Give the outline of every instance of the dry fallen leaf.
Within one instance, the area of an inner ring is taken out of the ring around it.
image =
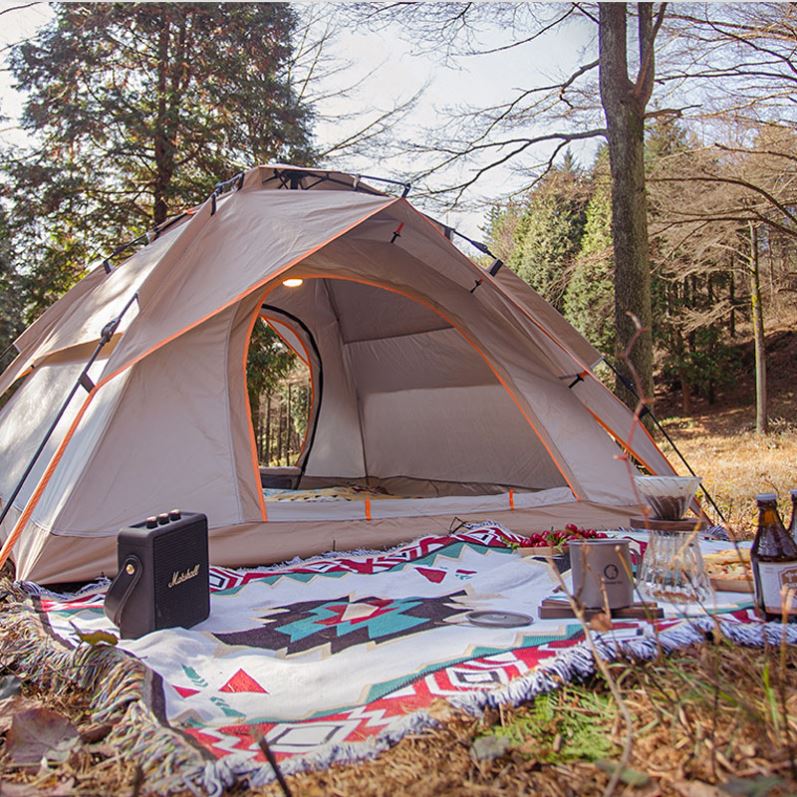
[[[93,646],[104,644],[115,646],[118,642],[118,637],[112,633],[100,630],[89,632],[81,631],[72,621],[70,623],[76,635],[81,641]]]
[[[39,702],[20,695],[17,695],[0,700],[0,735],[7,733],[10,730],[14,714],[41,706]]]
[[[672,784],[674,789],[683,797],[721,797],[721,792],[716,786],[697,780],[691,781],[677,781]]]
[[[23,783],[16,783],[4,782],[0,784],[0,797],[41,797],[41,790],[29,784]]]
[[[441,698],[438,698],[433,700],[428,709],[428,712],[431,717],[442,722],[449,720],[453,716],[454,712],[452,705],[448,701]]]
[[[71,777],[64,781],[61,781],[51,790],[45,793],[46,797],[71,797],[74,793],[75,779]]]
[[[21,688],[21,682],[15,675],[6,675],[1,677],[0,678],[0,699],[5,699],[19,695]]]
[[[42,760],[61,762],[65,761],[79,740],[78,731],[64,715],[48,709],[37,707],[14,714],[7,737],[6,749],[11,763],[17,766],[38,766]]]
[[[111,731],[113,726],[109,724],[97,724],[87,727],[80,731],[80,737],[81,741],[87,744],[92,744],[100,741],[106,737]]]
[[[470,752],[472,757],[475,761],[490,760],[501,757],[507,753],[511,745],[510,740],[505,737],[501,737],[494,735],[487,735],[475,739],[472,744]]]

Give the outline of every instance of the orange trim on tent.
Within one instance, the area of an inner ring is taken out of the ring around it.
[[[626,441],[615,432],[592,410],[585,406],[586,410],[609,436],[617,442],[623,450],[632,455],[651,473],[655,472],[653,468],[628,445]]]
[[[35,489],[11,532],[0,550],[0,568],[4,565],[7,560],[25,525],[28,521],[51,477],[55,469],[59,463],[65,451],[67,445],[72,438],[91,401],[97,392],[98,388],[96,385],[86,397],[79,410],[41,477]]]
[[[508,499],[510,511],[515,509],[514,495],[514,492],[511,488],[508,492]]]
[[[488,283],[492,286],[517,309],[540,331],[563,352],[582,368],[581,375],[589,375],[613,400],[620,401],[593,372],[591,368],[558,340],[518,302],[514,298],[511,293],[501,287],[493,277]],[[401,199],[404,204],[443,238],[450,243],[442,229],[431,219],[424,214],[418,211],[406,200]],[[474,269],[482,275],[490,273],[483,269],[462,253],[451,244],[458,254]],[[644,430],[653,446],[669,465],[669,460],[660,448],[643,424]],[[614,438],[619,441],[621,438],[601,421],[601,425]],[[631,448],[626,445],[626,450],[633,454],[639,461],[644,463],[642,458]],[[585,407],[597,420],[595,413]],[[647,468],[653,473],[653,469]]]
[[[426,307],[453,327],[483,360],[498,381],[502,385],[521,414],[538,438],[577,500],[583,500],[563,468],[564,463],[560,462],[544,439],[531,419],[526,412],[512,389],[498,372],[493,363],[470,336],[462,330],[460,326],[428,300],[410,294],[397,288],[364,278],[321,273],[308,273],[297,271],[297,277],[305,279],[325,279],[347,281],[371,286],[397,294]]]
[[[305,259],[347,233],[372,216],[381,212],[401,199],[396,198],[370,211],[356,221],[339,231],[333,236],[307,251],[216,309],[152,346],[95,384],[94,389],[89,393],[73,423],[62,441],[8,538],[0,551],[0,567],[4,564],[21,533],[21,529],[29,519],[61,458],[67,443],[71,440],[78,423],[97,391],[115,377],[172,341],[250,295]]]
[[[248,328],[243,348],[242,361],[244,396],[248,425],[250,452],[255,479],[256,492],[262,520],[268,521],[266,506],[262,489],[256,443],[252,420],[251,403],[249,399],[247,369],[249,347],[254,326],[260,315],[262,300],[261,296],[248,324]]]
[[[365,519],[369,521],[372,520],[371,505],[371,501],[370,497],[366,496],[364,500]]]

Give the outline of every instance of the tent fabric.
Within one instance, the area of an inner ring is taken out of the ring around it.
[[[560,315],[515,276],[489,274],[459,252],[437,226],[404,200],[382,194],[351,175],[276,165],[249,170],[236,190],[207,202],[109,273],[97,267],[17,339],[19,356],[0,378],[1,387],[21,382],[0,413],[0,500],[4,502],[104,327],[135,292],[139,298],[92,371],[93,390],[77,394],[0,530],[3,539],[20,537],[13,550],[19,578],[71,582],[114,571],[114,538],[119,528],[175,506],[208,514],[214,562],[229,565],[256,564],[346,546],[391,544],[451,523],[452,517],[500,516],[526,530],[571,522],[615,526],[640,509],[618,441],[653,473],[675,472],[647,433],[634,428],[632,413],[589,372],[599,355]],[[309,434],[298,463],[300,485],[359,483],[390,489],[397,499],[293,506],[263,496],[246,390],[246,356],[253,324],[267,322],[309,367],[313,394]],[[303,280],[297,288],[284,285],[287,277]]]

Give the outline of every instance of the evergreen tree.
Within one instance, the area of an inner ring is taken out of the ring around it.
[[[7,193],[12,200],[10,223],[20,242],[29,285],[31,314],[35,315],[81,276],[91,252],[110,248],[165,220],[170,213],[206,198],[216,182],[245,167],[269,160],[311,160],[310,112],[297,98],[289,77],[291,41],[297,25],[296,15],[287,3],[80,3],[56,5],[54,20],[12,52],[10,64],[19,89],[27,93],[22,122],[35,145],[7,159]]]
[[[577,259],[563,301],[564,316],[600,351],[611,356],[614,352],[616,337],[614,318],[614,292],[611,226],[611,199],[607,184],[599,182],[586,210],[586,219]]]
[[[515,247],[506,264],[558,310],[562,311],[570,266],[578,250],[585,219],[585,179],[568,152],[562,165],[554,170],[531,195],[525,211],[515,227]]]
[[[5,214],[0,212],[0,373],[10,363],[16,353],[10,346],[12,342],[23,329],[23,291],[20,277],[16,272],[10,238]]]

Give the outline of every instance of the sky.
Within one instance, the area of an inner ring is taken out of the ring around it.
[[[341,28],[336,37],[335,51],[351,65],[341,73],[323,80],[315,89],[329,97],[318,104],[320,119],[315,128],[316,141],[322,150],[363,126],[379,110],[385,110],[424,90],[412,112],[402,121],[396,133],[402,141],[422,141],[429,131],[439,129],[451,108],[467,104],[475,106],[491,104],[512,96],[512,90],[565,74],[580,62],[593,34],[584,23],[546,37],[533,45],[489,55],[469,57],[445,63],[439,54],[423,52],[396,27],[379,32]],[[520,176],[508,167],[497,171],[465,196],[466,209],[438,210],[434,215],[472,237],[483,239],[482,227],[490,204],[523,184]],[[27,0],[0,0],[0,47],[6,47],[32,35],[37,28],[52,18],[52,12],[45,2],[21,8]],[[343,154],[325,164],[337,168],[388,177],[403,177],[418,165],[409,157],[386,159],[375,156],[359,158]],[[23,98],[14,90],[9,72],[0,72],[0,110],[9,119],[0,131],[2,144],[25,144],[26,136],[16,124]],[[492,48],[510,42],[509,32],[488,26],[482,34]],[[591,161],[597,144],[593,141],[572,147],[575,155],[584,163]],[[335,95],[362,79],[362,85],[347,99]],[[298,12],[307,14],[312,7],[298,2]],[[355,119],[340,120],[340,114],[354,114]],[[432,187],[442,185],[443,179],[431,180]]]

